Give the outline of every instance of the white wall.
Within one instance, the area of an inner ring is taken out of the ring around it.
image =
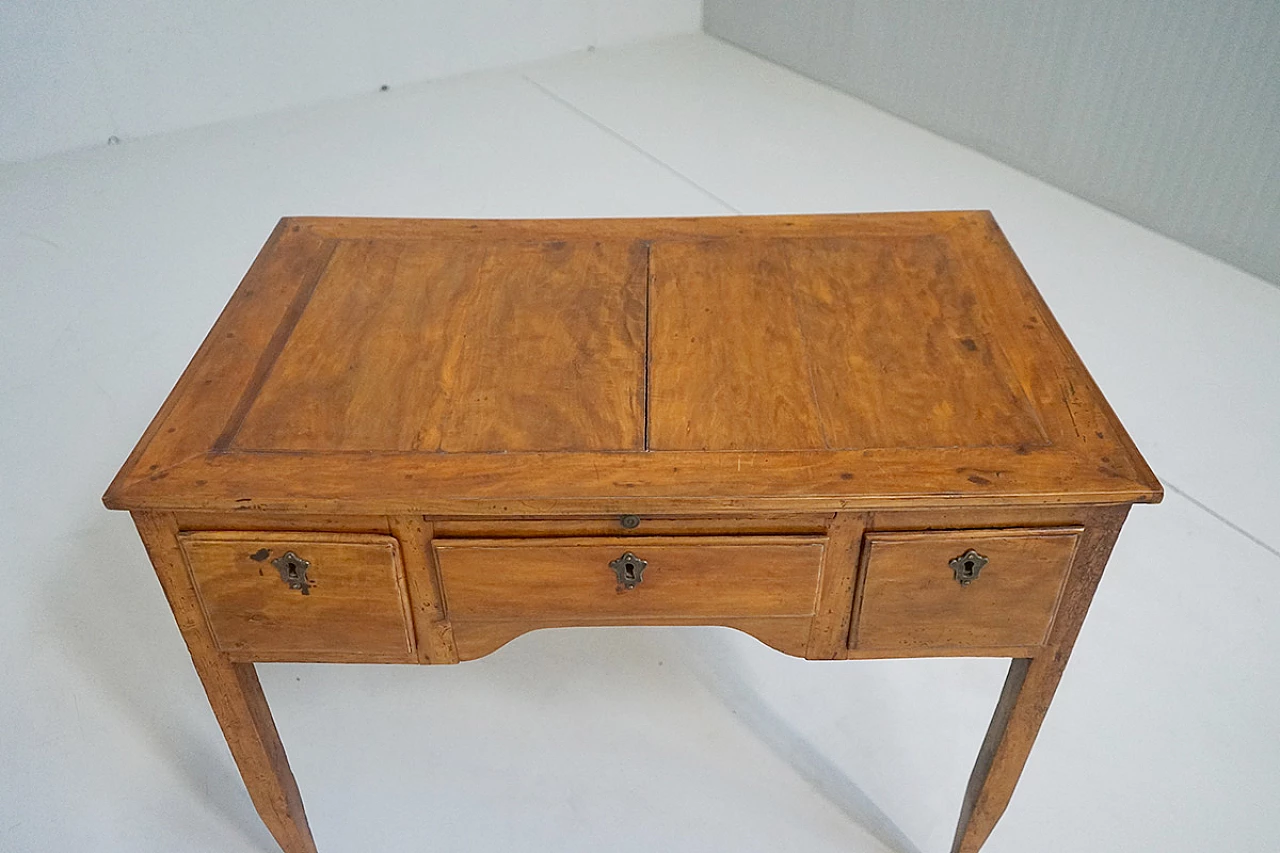
[[[882,0],[706,0],[706,31],[855,95],[879,107],[984,152],[1134,220],[1280,284],[1280,4],[1272,0],[1161,3],[1090,0],[1057,4],[1024,0],[917,0],[907,3]]]
[[[113,136],[124,139],[267,112],[394,85],[511,64],[586,48],[699,30],[702,0],[386,0],[376,3],[353,0],[206,0],[196,3],[130,0],[8,0],[0,4],[0,162],[30,159],[69,149],[104,144]]]

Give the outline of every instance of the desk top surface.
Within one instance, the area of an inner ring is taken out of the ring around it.
[[[864,507],[1159,501],[1161,488],[1096,387],[988,212],[886,214],[623,220],[504,221],[305,218],[283,219],[104,499],[112,508],[492,515],[829,510]]]

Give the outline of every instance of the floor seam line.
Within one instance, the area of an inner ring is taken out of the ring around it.
[[[1280,559],[1280,550],[1270,544],[1199,500],[1165,478],[1162,483],[1170,491],[1175,493],[1237,533],[1243,536],[1276,557]]]
[[[596,118],[525,73],[521,73],[522,79],[555,101],[657,165],[732,213],[741,215],[742,211],[647,150],[619,132]]]

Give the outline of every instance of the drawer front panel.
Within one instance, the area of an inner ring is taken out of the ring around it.
[[[289,532],[200,531],[180,533],[179,539],[210,626],[220,649],[233,657],[262,660],[360,660],[394,662],[415,660],[404,574],[397,541],[386,535]]]
[[[1039,645],[1046,640],[1082,527],[869,533],[865,538],[860,574],[861,588],[851,646],[860,649],[890,649],[944,647],[998,647]]]
[[[464,620],[632,618],[708,618],[742,616],[805,616],[813,614],[825,537],[742,537],[646,537],[479,540],[437,540],[434,545],[449,617]],[[628,554],[634,555],[620,569],[611,566]]]

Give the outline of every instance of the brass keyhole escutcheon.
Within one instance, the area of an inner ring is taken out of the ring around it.
[[[634,589],[642,580],[643,571],[647,565],[647,561],[641,559],[632,552],[627,551],[620,557],[610,562],[609,566],[615,574],[620,589]]]
[[[306,576],[307,569],[311,566],[308,560],[303,559],[290,550],[283,555],[271,561],[272,565],[277,568],[282,580],[288,585],[290,589],[298,590],[304,595],[309,595],[312,583]]]
[[[977,579],[982,569],[989,561],[987,557],[981,555],[973,549],[970,549],[963,554],[949,561],[949,565],[953,570],[956,581],[963,586],[967,586]]]

